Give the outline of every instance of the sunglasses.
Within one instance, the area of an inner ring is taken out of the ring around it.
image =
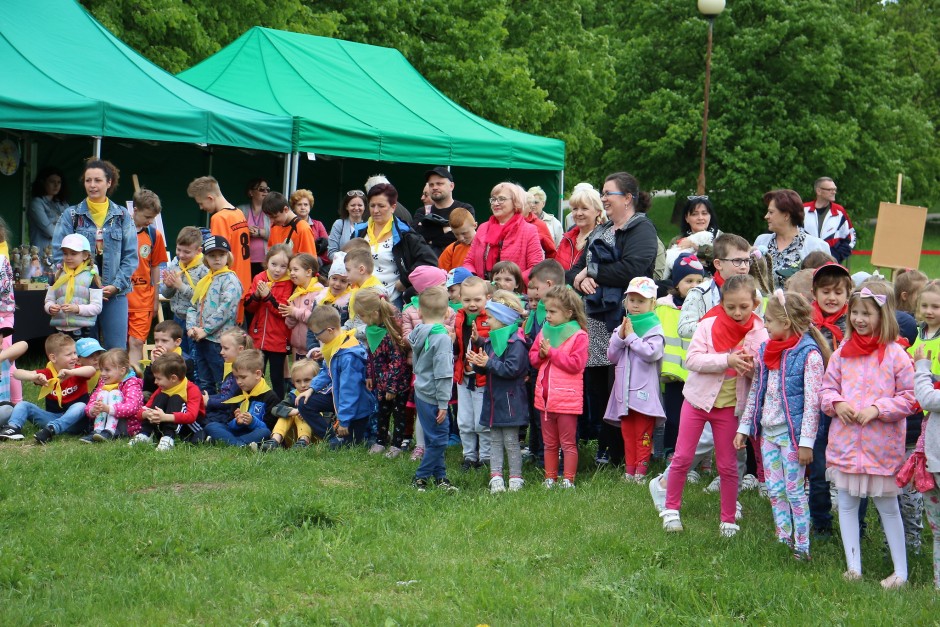
[[[358,190],[351,190],[346,193],[347,198],[348,197],[364,197],[365,195],[364,191]]]
[[[689,195],[691,196],[687,196],[687,200],[690,201],[709,200],[709,196],[707,195]]]

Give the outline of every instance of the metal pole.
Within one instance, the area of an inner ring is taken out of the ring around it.
[[[300,159],[300,153],[295,151],[292,155],[292,161],[291,176],[289,192],[292,193],[297,190],[297,183]]]
[[[93,152],[95,159],[101,159],[101,154],[102,136],[94,136]]]
[[[559,181],[558,198],[556,212],[557,218],[564,228],[563,204],[564,186],[564,170],[559,170]]]
[[[706,150],[709,104],[710,82],[710,74],[714,16],[708,16],[708,29],[706,59],[704,94],[704,108],[702,132],[700,167],[697,184],[697,194],[700,195],[704,194],[706,189],[705,174]]]

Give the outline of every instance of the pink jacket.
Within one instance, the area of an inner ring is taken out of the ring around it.
[[[712,339],[712,329],[716,318],[708,318],[700,321],[691,341],[685,362],[690,373],[683,389],[684,398],[692,405],[707,412],[712,410],[725,377],[725,372],[728,368],[728,352],[716,353]],[[753,328],[744,338],[743,347],[748,353],[756,356],[762,343],[770,339],[762,323],[758,318]],[[736,395],[735,416],[742,415],[750,388],[751,377],[737,376],[736,381]]]
[[[290,313],[285,320],[287,327],[291,330],[290,341],[291,348],[295,354],[305,354],[307,350],[306,346],[307,336],[307,321],[317,303],[317,298],[320,292],[329,288],[323,288],[323,290],[305,294],[288,303],[291,307]]]
[[[539,355],[539,349],[542,339],[542,333],[538,333],[529,352],[530,361],[533,367],[538,368],[538,373],[535,384],[534,403],[536,410],[564,414],[581,414],[583,409],[583,379],[588,357],[588,334],[581,329],[570,337],[559,347],[550,349],[546,360],[542,360]],[[547,381],[547,392],[545,387]]]
[[[886,346],[884,359],[880,365],[876,353],[858,358],[843,358],[841,348],[836,350],[830,359],[820,392],[821,411],[833,418],[831,422],[826,457],[828,466],[848,473],[893,476],[904,462],[906,418],[914,412],[914,369],[909,356],[896,342]],[[836,416],[834,405],[844,400],[858,411],[872,405],[880,410],[879,416],[864,426],[854,423],[845,426]]]
[[[504,240],[502,247],[491,247],[487,259],[484,261],[484,253],[487,246],[485,242],[490,222],[484,222],[478,229],[463,265],[474,274],[484,278],[487,268],[491,268],[498,261],[511,261],[516,263],[522,271],[524,280],[528,282],[529,273],[532,267],[544,260],[544,253],[539,240],[538,228],[522,220],[517,229]]]
[[[417,307],[407,306],[402,312],[401,316],[401,321],[403,337],[408,337],[416,326],[422,323]],[[448,332],[453,333],[455,328],[456,312],[452,309],[449,306],[444,316],[444,325]]]
[[[112,406],[112,415],[119,420],[127,420],[127,428],[128,436],[132,437],[140,432],[140,421],[138,417],[140,410],[143,405],[143,398],[142,381],[139,377],[131,376],[120,383],[118,387],[123,401]],[[97,386],[91,394],[86,405],[86,415],[91,419],[96,418],[92,413],[92,409],[102,392],[104,383],[100,379]]]

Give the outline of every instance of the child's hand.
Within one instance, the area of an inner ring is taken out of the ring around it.
[[[349,434],[349,429],[340,425],[336,427],[336,433],[338,437],[347,437]]]
[[[728,354],[728,366],[736,371],[738,375],[745,376],[750,375],[753,370],[753,356],[751,356],[742,349]]]
[[[924,344],[919,344],[915,349],[913,356],[914,360],[916,361],[925,359],[932,360],[932,352],[926,350]]]
[[[202,394],[203,402],[203,406],[207,406],[209,398],[209,394],[207,392],[203,392]]]
[[[58,372],[58,377],[60,381],[61,381],[71,376],[71,370],[67,368],[63,369]]]
[[[49,308],[49,314],[54,315],[58,314],[61,310],[61,306],[57,304],[52,304]]]
[[[477,343],[479,339],[479,335],[476,327],[475,323],[471,325],[471,339],[473,343]]]
[[[798,461],[801,466],[807,466],[812,463],[813,459],[813,449],[806,447],[798,447]]]
[[[289,412],[288,416],[294,418],[299,416],[300,414],[298,410],[297,409],[293,409]]]
[[[191,329],[190,329],[189,333],[191,338],[197,341],[201,341],[207,337],[207,332],[202,328],[196,327]]]
[[[278,310],[280,314],[284,317],[288,317],[291,313],[292,308],[290,304],[285,303],[278,306]]]
[[[544,360],[548,355],[551,348],[551,344],[547,339],[543,338],[540,343],[539,350],[539,357]]]
[[[171,421],[173,419],[161,409],[157,408],[150,409],[149,415],[145,414],[145,419],[152,423],[160,423],[169,420],[165,420],[169,417]]]
[[[174,288],[178,288],[182,286],[181,277],[181,273],[170,271],[164,271],[162,278],[164,285]]]
[[[250,424],[252,420],[252,416],[246,412],[237,411],[235,414],[235,419],[237,424],[242,426],[246,426]]]
[[[393,401],[396,397],[396,393],[386,392],[385,397],[386,401]]]
[[[835,403],[834,408],[837,416],[844,425],[850,424],[856,420],[856,412],[853,407],[846,402],[843,401]]]
[[[263,299],[267,297],[270,293],[270,287],[263,281],[258,284],[255,294],[260,298]]]
[[[36,372],[34,375],[33,381],[36,385],[43,386],[48,385],[48,379],[44,374]]]
[[[371,392],[373,389],[373,383],[372,379],[366,378],[365,383],[367,390]]]
[[[437,414],[436,420],[437,424],[442,424],[447,418],[447,410],[445,409],[440,409]]]
[[[151,360],[154,360],[165,353],[165,348],[162,346],[156,346],[151,353]]]
[[[308,352],[308,358],[309,358],[315,361],[319,361],[323,359],[322,351],[320,347],[315,347]]]
[[[634,331],[632,323],[628,316],[625,316],[621,325],[619,333],[620,338],[624,339]]]
[[[471,350],[467,352],[467,360],[475,366],[481,367],[485,367],[488,362],[489,358],[485,351],[481,349],[478,353]]]
[[[295,405],[298,407],[302,399],[306,403],[306,400],[310,398],[313,392],[312,388],[308,388],[308,389],[302,392],[297,394],[295,400]]]
[[[97,400],[92,407],[92,414],[97,415],[101,413],[108,413],[106,406],[102,401]]]
[[[863,426],[870,422],[879,416],[880,412],[876,406],[871,405],[859,412],[856,417],[856,421]]]
[[[743,450],[746,446],[747,436],[742,433],[736,433],[733,441],[733,445],[736,450]]]

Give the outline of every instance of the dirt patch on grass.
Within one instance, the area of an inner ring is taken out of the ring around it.
[[[145,494],[163,490],[169,490],[177,494],[188,491],[208,491],[225,489],[233,487],[231,483],[217,482],[194,482],[192,483],[175,483],[150,486],[136,490],[135,493]]]
[[[325,476],[319,478],[318,481],[321,485],[332,487],[342,487],[349,488],[356,487],[357,484],[352,481],[334,477]]]

